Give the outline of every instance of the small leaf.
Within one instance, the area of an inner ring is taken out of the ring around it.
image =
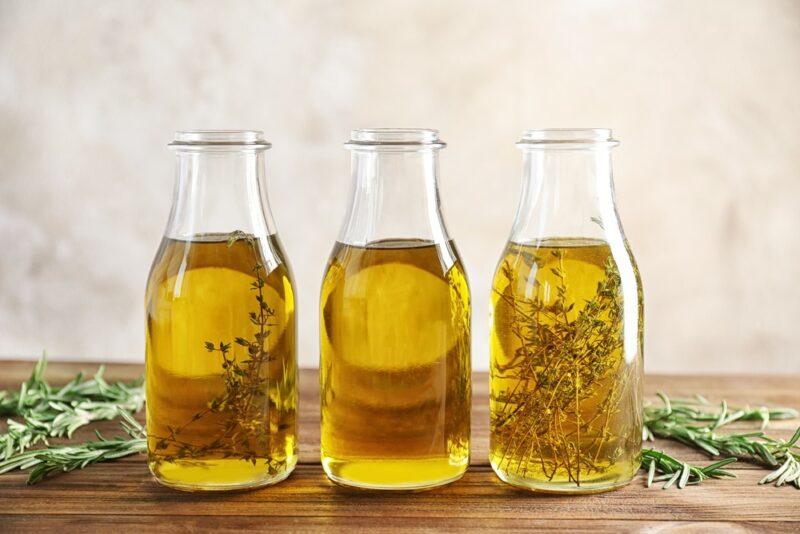
[[[664,490],[668,489],[677,481],[680,476],[680,472],[676,472],[666,483],[663,487]]]
[[[689,465],[687,463],[683,463],[683,467],[680,478],[677,485],[678,489],[683,489],[686,485],[689,479],[691,472]]]

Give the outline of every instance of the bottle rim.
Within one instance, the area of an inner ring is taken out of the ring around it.
[[[179,150],[206,149],[229,149],[252,150],[265,150],[271,148],[271,143],[265,140],[261,130],[180,130],[175,132],[174,140],[168,146]]]
[[[439,130],[427,128],[365,128],[352,130],[350,140],[344,144],[346,148],[358,150],[395,150],[408,151],[445,148],[446,143],[439,138]]]
[[[612,137],[612,130],[607,128],[553,128],[549,129],[524,129],[521,139],[515,145],[524,150],[547,149],[587,149],[610,148],[616,146],[620,143]]]

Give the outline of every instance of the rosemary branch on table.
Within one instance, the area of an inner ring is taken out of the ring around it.
[[[0,390],[0,415],[11,416],[7,420],[7,431],[0,435],[0,461],[9,459],[40,443],[48,444],[48,438],[71,438],[75,430],[94,421],[115,419],[121,411],[136,414],[144,405],[144,392],[141,379],[132,383],[116,382],[110,384],[103,378],[104,366],[100,367],[92,378],[85,380],[80,373],[62,388],[52,388],[43,377],[48,362],[44,357],[37,362],[29,379],[23,383],[18,391]]]
[[[126,411],[120,409],[117,413],[124,420],[120,423],[128,436],[107,439],[98,432],[94,432],[97,439],[78,444],[58,445],[18,453],[0,462],[0,474],[17,469],[30,471],[27,481],[28,484],[35,484],[51,474],[58,472],[66,472],[85,467],[91,464],[115,459],[134,454],[146,452],[146,436],[145,429]]]
[[[693,466],[672,457],[663,452],[645,448],[642,452],[642,468],[647,470],[648,474],[647,481],[647,487],[651,487],[654,482],[665,482],[663,489],[667,489],[677,482],[676,487],[682,490],[686,485],[698,484],[707,479],[728,477],[735,478],[734,474],[723,469],[723,467],[736,461],[736,458],[725,458],[704,467]]]
[[[797,410],[786,408],[752,407],[730,408],[724,400],[717,409],[702,396],[697,396],[691,399],[671,399],[663,393],[658,393],[662,405],[649,405],[645,407],[643,438],[652,442],[655,438],[670,439],[706,453],[713,458],[724,457],[722,461],[703,468],[695,468],[681,461],[679,477],[675,476],[677,467],[671,458],[662,460],[643,455],[643,465],[649,469],[648,482],[667,480],[666,489],[677,481],[679,487],[702,480],[700,473],[711,476],[721,467],[738,459],[765,466],[774,470],[760,480],[760,484],[773,483],[777,486],[792,484],[800,490],[800,427],[788,441],[771,437],[763,431],[771,420],[784,420],[798,417]],[[760,429],[752,431],[721,434],[717,430],[736,421],[761,421]],[[657,471],[662,475],[655,478],[653,470]],[[721,476],[731,476],[726,471]],[[710,472],[701,470],[711,468]]]
[[[60,390],[52,388],[42,377],[47,363],[44,358],[37,363],[31,376],[16,392],[0,390],[0,415],[22,415],[22,423],[9,419],[9,432],[0,435],[0,474],[18,469],[30,471],[27,483],[34,484],[51,474],[83,468],[91,464],[146,452],[146,431],[132,416],[143,404],[142,381],[109,384],[102,378],[102,366],[92,379],[84,380],[80,374]],[[649,449],[642,450],[642,468],[647,471],[647,486],[664,481],[664,488],[682,488],[713,478],[735,477],[723,468],[739,459],[772,469],[759,484],[792,485],[800,489],[800,427],[788,441],[772,437],[764,432],[770,421],[798,418],[798,411],[788,408],[751,407],[731,408],[723,401],[717,408],[700,395],[690,399],[672,399],[660,392],[661,405],[648,404],[644,410],[644,440],[669,439],[701,451],[719,460],[704,467],[694,466],[660,451]],[[96,438],[79,444],[50,445],[47,437],[70,437],[74,430],[92,421],[120,417],[125,436],[108,439],[96,431]],[[760,430],[722,434],[717,430],[737,421],[759,421]],[[45,447],[26,450],[41,442]]]

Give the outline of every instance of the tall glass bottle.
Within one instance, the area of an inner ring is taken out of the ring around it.
[[[445,484],[459,478],[467,468],[469,457],[470,372],[470,301],[467,279],[453,241],[449,238],[440,212],[437,179],[437,152],[445,146],[435,130],[399,129],[355,130],[347,146],[352,152],[354,188],[350,208],[328,263],[322,286],[320,315],[321,345],[321,452],[324,471],[336,483],[370,489],[423,489]]]
[[[617,143],[606,128],[581,130],[527,130],[519,143],[524,159],[522,194],[510,239],[497,268],[492,290],[490,413],[491,418],[490,461],[499,478],[511,484],[537,491],[583,493],[608,490],[627,484],[639,468],[642,430],[643,299],[639,274],[621,226],[614,202],[610,151]]]
[[[187,490],[221,490],[247,488],[275,483],[287,477],[296,463],[296,352],[295,299],[291,274],[272,221],[264,181],[264,151],[270,146],[257,131],[179,131],[171,145],[177,156],[177,172],[172,208],[164,237],[153,263],[146,290],[146,375],[148,454],[149,466],[156,479],[167,486]]]

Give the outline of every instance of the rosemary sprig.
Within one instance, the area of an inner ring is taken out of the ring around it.
[[[30,471],[27,481],[28,484],[35,484],[51,474],[58,472],[66,472],[83,468],[91,464],[115,459],[134,454],[146,452],[146,436],[144,428],[125,410],[120,409],[116,412],[123,420],[121,424],[128,436],[109,439],[104,438],[99,432],[95,432],[97,439],[78,444],[70,445],[49,446],[45,448],[21,452],[10,456],[0,463],[0,474],[17,469]]]
[[[41,442],[49,445],[48,438],[71,437],[75,430],[91,422],[116,418],[120,410],[131,413],[139,412],[144,403],[144,393],[141,379],[131,383],[117,382],[110,384],[103,379],[104,367],[100,367],[92,379],[84,380],[80,372],[72,381],[60,388],[52,388],[43,377],[48,363],[45,356],[37,362],[29,379],[23,383],[18,391],[0,390],[0,414],[18,416],[18,419],[7,418],[7,432],[0,435],[0,461],[10,458],[16,453],[20,453]]]
[[[691,399],[671,399],[663,393],[658,393],[663,405],[657,406],[649,405],[645,407],[643,438],[652,441],[655,437],[674,440],[704,452],[712,457],[727,457],[726,460],[738,459],[770,467],[775,469],[761,480],[759,484],[774,483],[777,487],[790,483],[800,490],[800,427],[788,441],[768,436],[764,431],[770,420],[797,418],[798,411],[787,408],[750,407],[730,408],[724,400],[717,410],[701,396]],[[761,429],[755,431],[720,434],[717,430],[736,421],[761,421]]]
[[[734,474],[721,468],[736,461],[736,458],[726,458],[704,467],[697,467],[681,461],[661,451],[647,449],[642,451],[642,468],[648,471],[647,487],[651,487],[654,482],[665,482],[662,489],[668,489],[675,483],[677,488],[682,489],[687,485],[698,484],[707,479],[728,477],[735,478]]]

